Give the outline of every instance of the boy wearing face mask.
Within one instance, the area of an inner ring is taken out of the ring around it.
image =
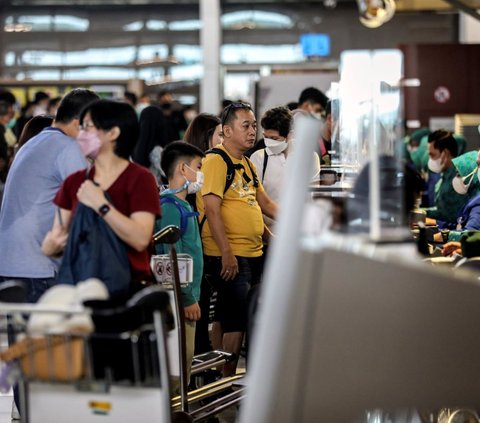
[[[182,288],[182,299],[186,322],[185,326],[187,351],[187,365],[189,374],[194,352],[195,328],[195,322],[200,319],[200,308],[198,302],[200,298],[200,288],[203,271],[203,257],[202,244],[195,212],[186,200],[187,194],[193,194],[200,190],[203,184],[203,174],[200,170],[202,165],[203,152],[195,146],[182,141],[176,141],[167,145],[162,153],[161,166],[168,179],[168,188],[161,193],[162,217],[156,221],[155,232],[169,225],[178,226],[181,230],[181,239],[176,243],[177,252],[190,255],[193,260],[193,281],[186,287]],[[161,244],[156,246],[157,254],[165,253]],[[187,221],[182,224],[182,215],[187,217]]]
[[[428,148],[429,156],[428,167],[431,172],[440,174],[440,178],[435,185],[435,203],[433,207],[426,208],[428,223],[433,224],[437,223],[443,227],[444,223],[449,224],[455,224],[461,208],[465,205],[468,200],[468,196],[457,193],[453,187],[452,182],[457,173],[457,169],[451,160],[457,156],[458,150],[457,142],[452,133],[444,130],[438,130],[429,135],[428,142],[429,140]]]

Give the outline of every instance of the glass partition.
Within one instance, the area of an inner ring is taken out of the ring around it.
[[[345,175],[351,179],[352,191],[347,206],[347,219],[349,230],[368,233],[373,241],[403,235],[406,221],[404,206],[405,199],[403,185],[404,179],[401,118],[402,114],[400,83],[403,71],[403,58],[400,50],[378,50],[370,51],[345,51],[341,56],[341,75],[339,89],[340,116],[339,123],[339,161],[346,170]]]

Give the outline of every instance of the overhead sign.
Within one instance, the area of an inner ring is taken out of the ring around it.
[[[303,55],[308,57],[321,56],[328,56],[330,53],[330,36],[326,34],[302,34],[300,39],[302,50]]]

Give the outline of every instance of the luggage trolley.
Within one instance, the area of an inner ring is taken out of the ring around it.
[[[108,422],[122,423],[140,419],[162,423],[169,423],[183,418],[187,421],[201,421],[241,401],[245,395],[245,389],[241,384],[242,374],[214,382],[187,393],[186,379],[184,322],[181,304],[180,280],[175,244],[179,236],[179,228],[170,225],[155,235],[154,241],[170,244],[170,257],[174,277],[168,294],[161,286],[150,286],[137,293],[125,305],[109,301],[89,301],[82,307],[64,307],[22,303],[21,284],[6,281],[0,285],[0,314],[7,315],[9,332],[14,334],[18,342],[0,353],[0,359],[20,368],[19,388],[21,401],[22,423],[41,423],[59,418],[73,423]],[[26,321],[33,313],[60,316],[65,319],[77,316],[92,318],[96,331],[89,334],[72,332],[59,334],[36,333],[34,338],[27,331]],[[232,357],[224,351],[213,351],[194,358],[192,375],[225,363]],[[176,361],[181,383],[181,396],[171,399],[169,385],[170,370],[169,361]],[[179,330],[171,330],[167,337],[167,329],[173,329],[175,322],[170,312],[173,308]],[[168,343],[178,343],[176,354],[168,350]]]
[[[185,321],[181,293],[181,286],[191,281],[191,272],[189,272],[188,256],[177,254],[175,244],[180,239],[180,229],[174,225],[169,225],[153,235],[153,244],[162,243],[169,245],[169,254],[153,256],[151,264],[152,270],[157,280],[168,292],[175,318],[175,330],[169,333],[168,346],[170,361],[170,374],[179,377],[180,385],[180,395],[172,398],[173,419],[183,421],[202,421],[230,407],[237,405],[245,396],[244,374],[239,374],[210,383],[188,392],[186,356]],[[191,369],[191,376],[198,375],[207,370],[216,368],[233,359],[233,354],[218,350],[214,350],[194,357]],[[182,262],[181,269],[178,262]]]
[[[107,301],[91,301],[84,307],[61,307],[1,302],[0,312],[8,316],[10,332],[15,332],[18,341],[0,353],[0,358],[12,366],[17,366],[21,369],[19,384],[22,423],[41,423],[54,420],[83,423],[106,422],[124,423],[140,420],[163,423],[171,423],[171,415],[168,364],[165,336],[165,326],[168,319],[169,297],[160,286],[150,286],[138,292],[125,304],[117,304]],[[46,313],[50,316],[59,316],[63,318],[90,317],[95,325],[95,331],[89,334],[73,333],[52,334],[46,333],[32,335],[26,331],[25,318],[31,317],[34,313]],[[5,297],[0,293],[0,301]]]

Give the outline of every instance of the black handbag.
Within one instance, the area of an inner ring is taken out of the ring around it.
[[[111,297],[122,296],[128,294],[131,282],[131,271],[128,259],[126,245],[114,232],[108,224],[91,208],[79,203],[73,218],[65,251],[56,279],[57,283],[68,284],[74,284],[92,277],[97,278],[104,282]]]

